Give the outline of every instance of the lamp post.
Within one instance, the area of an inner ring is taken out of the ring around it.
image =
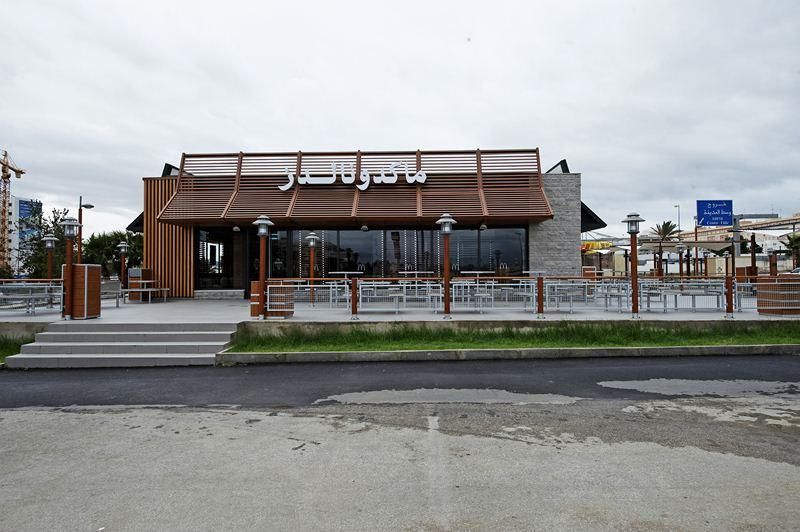
[[[120,271],[119,276],[121,287],[125,288],[127,287],[126,276],[126,257],[128,250],[128,244],[126,241],[122,241],[116,246],[120,255]]]
[[[682,280],[683,278],[683,274],[684,270],[683,265],[683,254],[686,249],[685,245],[681,243],[676,245],[676,250],[679,256],[679,279]]]
[[[622,222],[627,224],[627,231],[630,236],[631,256],[631,278],[632,300],[632,319],[639,319],[639,300],[638,277],[638,249],[637,236],[639,232],[639,227],[641,222],[646,221],[636,213],[630,213]]]
[[[41,239],[45,243],[45,247],[47,255],[47,279],[53,279],[53,256],[55,245],[58,239],[52,234],[47,234]]]
[[[259,313],[260,319],[264,319],[266,306],[265,295],[265,289],[267,262],[267,245],[269,234],[269,227],[275,224],[265,215],[260,215],[253,223],[257,228],[257,234],[259,238],[259,279],[258,283],[259,297]]]
[[[95,205],[88,203],[83,203],[81,195],[79,198],[78,221],[77,246],[77,258],[76,263],[81,265],[82,261],[82,209],[93,209]]]
[[[708,250],[704,250],[706,251],[703,251],[703,264],[702,266],[705,278],[709,278],[709,259],[710,253]]]
[[[64,298],[62,316],[66,319],[71,320],[73,308],[72,294],[73,250],[73,242],[75,238],[79,233],[80,225],[75,218],[69,217],[60,222],[63,229],[66,243],[65,252],[65,263],[63,284],[64,286]]]
[[[436,223],[440,228],[443,240],[444,253],[443,260],[443,296],[444,314],[443,319],[451,319],[450,310],[450,238],[453,224],[457,223],[453,217],[449,213],[444,213]]]
[[[725,277],[727,278],[729,275],[729,259],[730,255],[731,255],[729,251],[725,251],[723,254],[724,259],[725,263]]]
[[[309,247],[309,270],[310,292],[310,297],[312,305],[314,304],[314,286],[313,288],[315,272],[315,252],[316,244],[320,239],[313,230],[305,238],[306,241]]]

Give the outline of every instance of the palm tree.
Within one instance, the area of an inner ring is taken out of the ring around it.
[[[659,238],[658,264],[656,269],[660,276],[663,266],[663,255],[662,244],[666,241],[671,240],[679,234],[679,231],[676,224],[669,220],[666,220],[659,224],[657,223],[655,227],[650,228],[651,233]]]
[[[656,226],[650,228],[651,233],[659,237],[659,241],[663,242],[671,240],[679,234],[679,231],[676,224],[671,221],[667,220],[660,224],[656,224]]]

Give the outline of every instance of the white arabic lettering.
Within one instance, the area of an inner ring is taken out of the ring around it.
[[[356,184],[356,173],[352,163],[332,162],[330,175],[312,176],[308,169],[297,176],[287,168],[283,169],[287,176],[287,183],[278,187],[282,191],[289,191],[296,183],[302,185],[331,185],[336,183],[338,175],[343,184],[355,184],[358,189],[362,191],[367,190],[371,183],[380,184],[395,184],[399,181],[398,168],[402,166],[406,184],[425,183],[427,179],[425,172],[419,171],[413,174],[409,173],[409,166],[407,162],[399,163],[395,162],[389,163],[388,170],[380,169],[378,174],[373,177],[367,169],[361,169]]]

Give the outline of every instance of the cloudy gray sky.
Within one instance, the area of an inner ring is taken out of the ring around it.
[[[736,212],[800,212],[800,2],[792,1],[436,2],[289,2],[43,1],[1,0],[3,24],[0,60],[0,143],[29,174],[13,182],[13,194],[44,199],[45,207],[76,207],[79,194],[98,206],[85,218],[88,232],[124,227],[142,208],[141,177],[158,175],[164,162],[178,163],[181,152],[358,149],[452,149],[540,147],[544,166],[566,157],[572,169],[583,173],[583,199],[618,233],[623,215],[637,209],[649,222],[676,218],[674,204],[681,204],[683,227],[690,225],[695,199],[734,199]]]

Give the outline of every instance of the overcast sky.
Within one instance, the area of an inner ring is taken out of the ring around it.
[[[141,177],[159,175],[165,161],[178,165],[181,152],[229,151],[519,148],[540,147],[545,169],[563,158],[583,177],[583,200],[609,223],[609,232],[622,232],[620,221],[631,209],[640,212],[650,226],[663,219],[676,220],[676,204],[682,205],[682,227],[691,226],[695,199],[734,199],[735,212],[799,212],[800,204],[800,1],[791,1],[471,2],[182,2],[42,1],[0,0],[3,23],[0,51],[0,144],[28,174],[12,183],[14,195],[43,199],[46,209],[77,206],[79,194],[97,207],[85,216],[86,232],[124,228],[142,209]]]

